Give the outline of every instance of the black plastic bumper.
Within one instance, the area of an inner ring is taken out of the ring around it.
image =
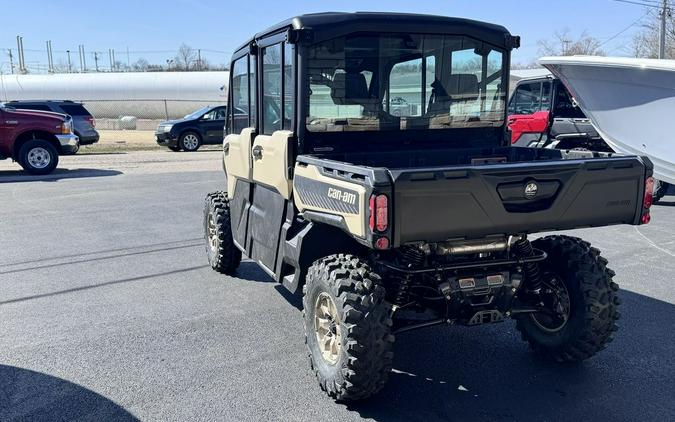
[[[157,144],[161,146],[172,147],[177,147],[178,145],[178,138],[174,136],[173,136],[169,133],[156,133],[156,140]]]

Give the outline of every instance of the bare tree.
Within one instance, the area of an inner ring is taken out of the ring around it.
[[[190,70],[194,63],[196,59],[197,55],[196,51],[191,47],[183,43],[179,48],[176,56],[174,60],[175,64],[174,65],[177,70]]]
[[[139,58],[136,62],[132,64],[132,69],[135,71],[148,71],[148,69],[150,65],[148,61],[144,58]]]
[[[630,46],[630,54],[635,57],[648,58],[658,58],[659,46],[660,16],[656,13],[650,13],[648,19],[641,27],[640,31],[636,33]],[[666,25],[666,40],[665,59],[675,59],[675,13],[671,13],[667,18]]]
[[[597,55],[604,56],[605,52],[601,48],[601,43],[597,38],[590,36],[585,30],[578,38],[574,39],[570,33],[569,29],[566,28],[562,30],[556,30],[551,39],[538,41],[539,51],[540,55],[553,56],[591,55]]]

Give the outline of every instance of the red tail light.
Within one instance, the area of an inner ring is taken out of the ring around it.
[[[388,227],[388,199],[386,195],[381,194],[379,195],[372,195],[370,198],[370,215],[369,224],[371,231],[385,232]]]
[[[653,203],[654,184],[654,180],[653,177],[649,177],[646,179],[645,186],[645,191],[643,204],[644,208],[649,209]]]
[[[653,204],[654,182],[653,177],[648,177],[645,182],[645,191],[643,201],[643,212],[641,218],[641,224],[648,224],[651,218],[650,215],[650,208]]]

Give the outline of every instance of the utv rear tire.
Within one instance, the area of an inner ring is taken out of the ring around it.
[[[34,175],[45,175],[50,173],[57,167],[59,159],[59,155],[57,150],[50,142],[39,139],[32,139],[23,144],[20,149],[18,154],[17,161],[23,168],[27,172]]]
[[[322,389],[331,397],[340,401],[364,399],[379,391],[384,385],[392,368],[394,336],[390,333],[392,324],[388,305],[385,301],[385,289],[379,285],[381,280],[359,257],[340,254],[326,257],[317,261],[309,268],[303,291],[303,314],[305,330],[305,339],[308,349],[311,366]],[[320,301],[330,302],[335,312],[330,324],[335,333],[328,336],[321,336],[321,316]],[[336,352],[328,358],[324,357],[326,341],[323,350],[319,339],[335,338]]]
[[[618,285],[611,280],[615,273],[607,267],[607,260],[601,256],[598,249],[591,247],[589,243],[577,238],[566,236],[548,236],[532,242],[533,247],[545,251],[549,257],[540,264],[542,277],[553,275],[565,287],[569,300],[569,317],[558,329],[548,329],[538,321],[536,314],[525,314],[517,316],[517,329],[521,332],[523,340],[527,341],[535,352],[557,362],[578,362],[589,358],[605,348],[618,328],[615,323],[619,317],[618,307],[620,303],[618,295]]]
[[[212,269],[218,272],[229,275],[233,274],[240,264],[242,256],[241,252],[235,245],[232,237],[229,204],[227,196],[224,192],[215,192],[207,195],[205,203],[204,216],[204,225],[207,257]]]

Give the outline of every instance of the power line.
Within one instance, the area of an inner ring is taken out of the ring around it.
[[[616,2],[617,2],[630,4],[653,8],[660,9],[662,8],[662,4],[647,2],[649,0],[640,0],[636,1],[628,0],[612,0]]]
[[[649,9],[643,15],[628,26],[609,38],[600,44],[599,47],[603,46],[604,45],[613,40],[637,24],[643,19],[647,16],[651,14],[651,9]]]

